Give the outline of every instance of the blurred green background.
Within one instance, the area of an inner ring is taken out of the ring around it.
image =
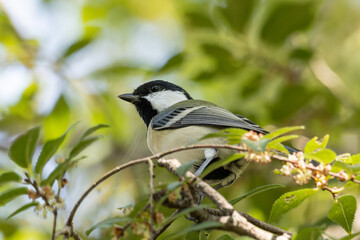
[[[131,105],[118,99],[117,94],[130,92],[139,85],[149,80],[162,79],[181,85],[195,98],[211,101],[233,112],[247,117],[268,130],[283,126],[305,125],[306,129],[292,145],[301,148],[308,138],[330,134],[330,147],[339,153],[359,153],[360,147],[360,2],[356,0],[211,0],[0,0],[0,171],[15,170],[22,174],[8,159],[7,150],[15,136],[33,126],[42,125],[42,141],[60,136],[73,122],[81,121],[70,134],[58,155],[66,155],[66,150],[84,129],[98,123],[110,124],[110,128],[101,130],[104,137],[85,152],[87,156],[67,177],[69,184],[64,193],[66,207],[60,215],[59,227],[63,226],[64,221],[74,203],[89,185],[107,171],[124,162],[150,154],[145,143],[146,128]],[[103,184],[87,198],[75,219],[75,228],[82,233],[96,222],[120,214],[117,208],[139,200],[148,192],[147,167],[137,166],[119,174]],[[264,193],[240,203],[236,208],[262,220],[267,220],[273,201],[285,191],[295,187],[290,179],[272,174],[275,164],[250,167],[238,182],[221,191],[229,200],[255,187],[267,183],[286,183],[287,189]],[[49,239],[52,217],[44,219],[29,211],[6,222],[7,217],[25,198],[0,208],[0,239]],[[316,223],[329,210],[332,196],[324,192],[288,214],[277,225],[291,231]],[[110,239],[110,229],[93,231],[89,239]],[[156,169],[156,181],[174,181],[173,177],[162,169]],[[168,231],[173,232],[192,223],[179,220]],[[343,236],[346,232],[336,227],[331,227],[327,230],[334,236]],[[56,166],[53,159],[46,167],[48,172]],[[355,221],[354,229],[360,230],[360,221]]]

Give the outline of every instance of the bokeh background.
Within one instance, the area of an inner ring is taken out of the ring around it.
[[[306,125],[306,130],[298,132],[303,136],[290,144],[300,148],[308,138],[330,134],[330,147],[338,153],[349,152],[353,154],[360,152],[360,2],[356,0],[245,0],[25,0],[0,0],[0,171],[13,170],[23,173],[8,160],[7,151],[12,140],[20,133],[36,125],[42,125],[42,141],[58,137],[74,122],[81,121],[70,134],[57,155],[66,156],[67,148],[87,127],[100,123],[110,124],[110,128],[100,131],[105,136],[86,151],[87,158],[67,175],[69,183],[63,195],[67,208],[60,214],[59,227],[64,224],[64,219],[79,196],[90,184],[111,168],[130,160],[150,154],[145,143],[146,128],[133,107],[117,98],[118,94],[130,92],[144,82],[156,79],[168,80],[184,87],[195,98],[211,101],[233,112],[247,117],[268,130],[283,126]],[[148,193],[146,166],[138,166],[121,173],[106,182],[88,197],[75,219],[75,227],[82,233],[97,221],[121,214],[117,208],[138,201]],[[268,166],[251,166],[237,183],[221,191],[227,198],[232,199],[257,186],[267,183],[285,183],[287,188],[261,194],[238,204],[237,209],[266,221],[274,200],[287,190],[296,188],[288,178],[273,175],[272,171],[278,165],[272,164]],[[0,208],[0,239],[49,239],[52,217],[42,218],[30,210],[6,222],[6,217],[23,201],[27,201],[26,196]],[[321,193],[288,214],[276,225],[292,231],[323,221],[331,205],[330,193]],[[110,239],[108,230],[95,230],[88,239]],[[174,181],[174,177],[158,168],[156,181]],[[179,220],[168,230],[172,233],[192,223]],[[330,227],[328,233],[340,238],[347,233],[336,227]],[[46,166],[48,172],[55,167],[55,159]],[[360,221],[355,221],[355,230],[360,228]]]

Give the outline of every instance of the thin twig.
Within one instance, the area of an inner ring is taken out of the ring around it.
[[[154,227],[154,207],[153,203],[154,187],[153,180],[154,176],[154,172],[153,171],[154,165],[151,159],[152,158],[148,158],[149,170],[149,176],[150,174],[149,181],[149,186],[150,190],[149,199],[150,217],[150,229],[151,239],[153,239]]]
[[[46,206],[50,207],[51,205],[48,200],[45,194],[40,190],[36,181],[32,181],[28,174],[29,173],[25,173],[26,177],[27,177],[27,181],[26,182],[30,184],[35,190],[38,195],[39,196],[43,199],[46,205]]]
[[[52,236],[52,240],[55,240],[56,238],[56,228],[57,224],[58,210],[58,209],[56,205],[54,206],[53,215],[54,216],[53,223]],[[56,193],[55,198],[56,202],[59,202],[61,189],[62,189],[62,183],[59,181],[57,181],[58,185],[57,195]]]
[[[78,208],[82,202],[91,191],[95,188],[101,183],[113,175],[122,170],[129,167],[137,164],[144,163],[148,162],[149,158],[150,157],[146,157],[146,158],[139,159],[132,161],[126,163],[115,168],[108,172],[99,179],[88,188],[76,203],[73,208],[70,214],[66,223],[66,226],[72,226],[72,222],[75,214]]]
[[[241,152],[246,152],[249,150],[246,148],[241,146],[222,144],[196,144],[198,145],[185,146],[179,147],[168,151],[153,155],[152,158],[161,158],[167,155],[181,151],[191,150],[193,149],[212,148],[219,148],[230,149],[235,150]]]
[[[249,222],[262,229],[268,231],[277,235],[281,235],[285,234],[292,235],[292,233],[286,231],[275,226],[269,224],[265,222],[259,220],[245,213],[241,212],[239,212],[240,214],[241,215],[246,218]]]
[[[53,225],[52,234],[51,240],[55,240],[56,238],[55,239],[56,232],[57,218],[58,212],[56,208],[55,208],[53,212],[53,217],[54,217],[53,221]]]

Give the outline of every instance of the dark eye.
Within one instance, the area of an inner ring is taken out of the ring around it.
[[[151,87],[150,91],[152,92],[156,92],[160,90],[160,87],[157,85],[155,85]]]

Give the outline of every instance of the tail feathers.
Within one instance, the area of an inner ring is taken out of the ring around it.
[[[299,150],[285,145],[283,145],[289,152],[291,154],[299,152]]]

